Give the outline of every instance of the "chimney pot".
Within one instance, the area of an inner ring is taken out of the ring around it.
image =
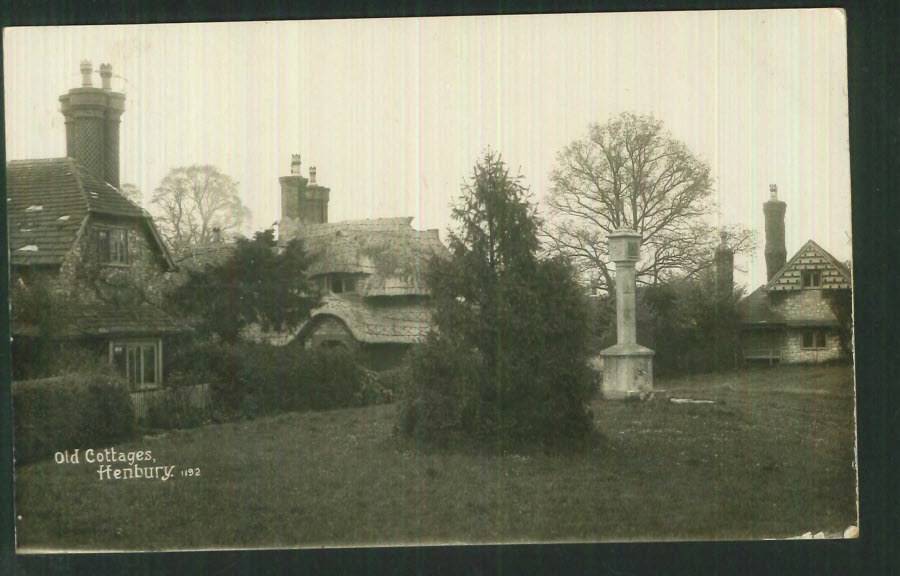
[[[311,166],[309,170],[310,178],[310,180],[309,184],[312,185],[316,185],[316,173],[317,171],[315,166]]]
[[[82,76],[82,87],[92,87],[92,76],[93,70],[92,63],[88,60],[83,60],[80,65],[80,69]]]
[[[291,174],[296,175],[300,175],[301,161],[301,154],[292,154],[291,170]]]
[[[777,200],[777,185],[775,184],[770,184],[769,188],[770,192],[770,199],[773,200]]]
[[[101,79],[102,77],[102,86],[103,90],[107,91],[111,91],[111,87],[112,65],[108,64],[101,64],[99,68]]]

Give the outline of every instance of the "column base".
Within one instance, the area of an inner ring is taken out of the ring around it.
[[[652,391],[653,387],[652,362],[654,351],[636,344],[618,344],[604,350],[600,353],[603,361],[603,379],[601,389],[604,398],[608,399],[619,400],[642,396]]]

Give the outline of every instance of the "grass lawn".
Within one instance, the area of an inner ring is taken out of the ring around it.
[[[773,367],[736,374],[656,382],[665,391],[646,403],[594,402],[598,436],[579,454],[522,453],[501,455],[458,448],[441,451],[393,436],[395,405],[312,413],[299,413],[173,432],[116,447],[120,451],[150,450],[158,465],[178,466],[171,480],[99,480],[95,463],[73,465],[44,461],[16,469],[17,536],[19,549],[169,549],[394,544],[777,538],[817,532],[836,533],[857,522],[853,385],[851,367]],[[671,403],[666,397],[714,400],[713,404]],[[185,468],[200,468],[200,477],[180,477]]]

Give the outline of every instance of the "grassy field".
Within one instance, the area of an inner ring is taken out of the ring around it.
[[[151,450],[156,466],[178,466],[171,480],[98,480],[97,464],[36,463],[17,469],[17,536],[19,549],[172,549],[394,544],[776,538],[817,532],[836,533],[856,522],[852,370],[848,367],[758,369],[737,374],[657,382],[663,391],[647,403],[594,402],[598,436],[578,454],[549,454],[540,452],[504,454],[458,448],[439,450],[394,437],[395,405],[297,414],[171,432],[115,448],[122,451]],[[712,404],[672,403],[670,397],[712,400]],[[182,477],[181,470],[199,467],[201,476]]]

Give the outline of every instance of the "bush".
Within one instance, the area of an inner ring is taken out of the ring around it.
[[[14,416],[15,458],[17,463],[27,463],[51,456],[56,452],[75,448],[102,447],[136,437],[134,413],[126,382],[107,373],[95,372],[50,379],[14,382],[12,387]]]
[[[479,438],[495,438],[543,444],[563,440],[569,444],[591,432],[594,422],[588,408],[593,383],[588,368],[588,308],[574,269],[565,259],[540,257],[539,221],[526,189],[518,178],[510,178],[503,162],[489,151],[475,169],[471,183],[467,183],[452,213],[458,229],[449,233],[450,258],[432,259],[428,267],[427,282],[431,293],[433,332],[422,350],[410,357],[411,387],[405,395],[398,428],[409,435],[434,436],[462,434]]]
[[[191,396],[193,392],[189,386],[170,386],[159,390],[146,393],[152,394],[146,415],[138,421],[142,426],[153,429],[175,429],[195,427],[209,421],[211,417],[211,410],[206,403],[200,404],[192,400]]]
[[[204,342],[185,348],[180,359],[172,365],[180,373],[182,382],[209,383],[213,404],[217,410],[228,414],[251,418],[259,415],[290,411],[331,409],[390,401],[391,393],[381,385],[377,375],[360,367],[353,355],[345,351],[324,349],[309,351],[299,346],[280,347],[262,343],[239,342],[233,345],[216,342]]]
[[[655,351],[654,360],[654,376],[669,377],[734,369],[736,356],[740,349],[740,322],[738,308],[740,291],[718,297],[715,291],[715,278],[710,272],[693,279],[678,279],[666,283],[638,288],[636,296],[636,316],[637,342]],[[616,343],[615,297],[605,296],[595,304],[594,327],[596,353]]]

